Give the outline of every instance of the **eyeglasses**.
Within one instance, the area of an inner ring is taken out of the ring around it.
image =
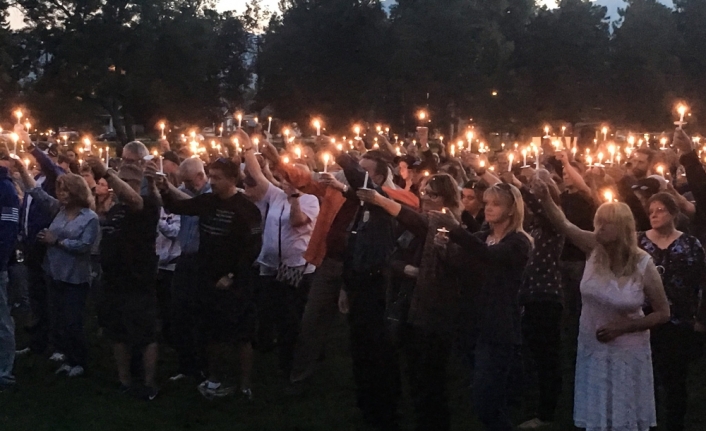
[[[427,189],[422,190],[420,193],[422,196],[426,196],[430,198],[431,199],[437,199],[439,196],[439,194],[427,188]]]

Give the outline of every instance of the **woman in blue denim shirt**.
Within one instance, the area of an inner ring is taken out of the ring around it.
[[[83,315],[91,277],[90,251],[99,234],[99,223],[97,214],[91,209],[94,205],[91,193],[83,177],[73,174],[64,174],[57,179],[56,200],[40,188],[34,188],[28,193],[55,216],[50,226],[37,234],[37,240],[47,244],[47,251],[43,266],[49,282],[50,307],[55,315],[53,321],[55,325],[57,349],[65,355],[65,363],[57,370],[57,374],[65,372],[71,377],[83,374],[87,356],[87,345],[84,332]]]

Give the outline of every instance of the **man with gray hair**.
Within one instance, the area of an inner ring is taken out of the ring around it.
[[[203,366],[199,359],[196,341],[199,337],[196,333],[196,312],[193,307],[199,283],[198,275],[197,256],[199,245],[199,217],[182,215],[180,229],[177,237],[181,247],[181,254],[177,261],[172,282],[171,325],[173,346],[178,355],[179,363],[177,373],[169,379],[175,381],[185,377],[197,375]],[[186,158],[179,167],[179,177],[182,184],[178,189],[174,189],[174,198],[187,199],[206,193],[211,193],[211,187],[205,172],[202,160],[197,158]]]
[[[143,143],[139,141],[133,141],[123,146],[122,157],[122,164],[133,164],[138,165],[141,169],[144,168],[145,161],[144,158],[149,155],[149,151]]]

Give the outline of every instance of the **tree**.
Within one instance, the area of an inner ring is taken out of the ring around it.
[[[386,17],[378,0],[290,0],[281,16],[273,17],[267,31],[263,36],[258,59],[258,100],[262,105],[271,104],[280,117],[308,122],[310,115],[323,115],[329,128],[346,128],[353,118],[372,118],[383,115],[379,111],[380,101],[383,97],[387,78],[386,58],[388,50]]]
[[[629,0],[627,8],[619,11],[622,21],[621,25],[614,30],[611,53],[613,91],[615,95],[610,112],[614,118],[626,123],[638,125],[646,129],[664,126],[671,126],[673,120],[671,114],[675,98],[683,93],[685,86],[685,79],[678,55],[683,50],[682,42],[673,13],[665,6],[655,0]]]

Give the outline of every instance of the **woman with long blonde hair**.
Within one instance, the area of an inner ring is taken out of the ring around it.
[[[581,284],[582,306],[579,330],[575,381],[574,422],[577,427],[593,431],[647,431],[656,425],[653,373],[649,330],[666,322],[671,314],[660,276],[650,256],[638,248],[634,218],[628,205],[616,202],[605,203],[595,212],[595,232],[584,231],[569,222],[549,196],[546,185],[540,185],[536,190],[554,226],[589,256]],[[642,306],[647,301],[654,312],[644,315]]]
[[[458,224],[455,218],[447,213],[432,212],[432,219],[436,225],[444,226],[450,230],[446,239],[446,232],[440,231],[436,240],[441,243],[448,240],[463,248],[473,261],[484,269],[477,296],[477,338],[474,351],[475,358],[474,381],[473,385],[475,409],[482,423],[489,430],[513,430],[507,409],[508,380],[515,353],[521,343],[519,294],[523,273],[532,249],[532,238],[523,230],[524,204],[520,191],[513,185],[500,183],[487,188],[483,196],[485,204],[485,220],[491,229],[472,234]]]

